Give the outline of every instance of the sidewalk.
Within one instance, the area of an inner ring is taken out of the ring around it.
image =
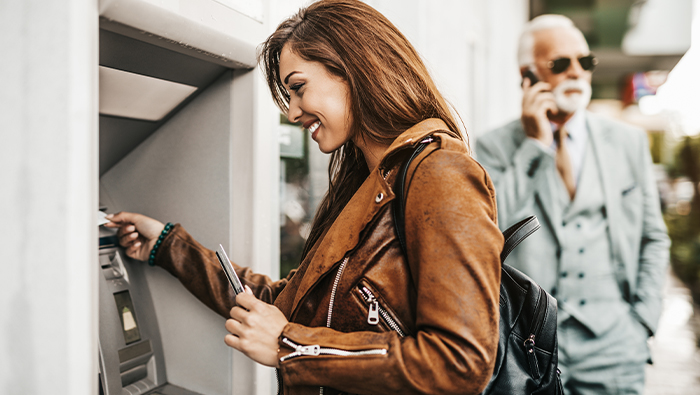
[[[695,395],[700,394],[700,355],[691,326],[691,321],[693,313],[690,294],[681,282],[669,272],[664,291],[663,311],[655,338],[650,342],[654,365],[648,365],[646,371],[647,377],[646,382],[645,395]]]

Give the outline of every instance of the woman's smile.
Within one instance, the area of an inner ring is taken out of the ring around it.
[[[321,121],[319,120],[307,122],[304,126],[304,128],[308,130],[313,140],[316,141],[316,133],[318,129],[321,125]]]
[[[313,140],[317,142],[321,151],[325,153],[329,153],[334,151],[350,140],[350,129],[352,118],[350,111],[349,90],[347,83],[342,79],[332,74],[319,62],[307,61],[285,46],[280,54],[279,69],[280,75],[289,94],[289,106],[287,117],[293,123],[301,122],[303,128],[309,131]]]

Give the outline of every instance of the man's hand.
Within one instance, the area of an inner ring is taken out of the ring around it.
[[[524,129],[527,136],[538,140],[547,147],[551,145],[553,141],[553,133],[548,114],[555,115],[558,111],[552,92],[550,84],[543,82],[539,82],[530,87],[531,82],[527,77],[523,84],[523,92],[521,121]]]
[[[232,308],[230,314],[232,318],[226,321],[225,327],[231,334],[225,336],[225,344],[241,352],[258,363],[272,367],[279,367],[278,351],[279,347],[278,339],[288,322],[285,315],[275,306],[256,299],[247,285],[245,291],[236,296],[236,303],[239,305]]]
[[[118,229],[118,236],[121,244],[126,250],[127,255],[132,258],[143,261],[147,261],[149,257],[150,252],[164,228],[164,224],[154,219],[140,214],[125,212],[105,216],[111,221],[103,226]]]

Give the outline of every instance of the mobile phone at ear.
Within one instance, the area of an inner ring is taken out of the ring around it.
[[[244,288],[231,263],[222,245],[220,244],[218,251],[215,251],[217,257],[236,295],[244,292]]]
[[[539,80],[532,70],[531,69],[527,69],[523,74],[523,82],[521,83],[521,87],[523,83],[524,85],[524,79],[527,78],[530,80],[530,86],[532,86],[536,84]]]

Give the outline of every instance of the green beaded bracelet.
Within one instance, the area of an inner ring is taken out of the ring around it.
[[[153,266],[155,265],[155,259],[156,253],[158,249],[167,235],[174,225],[172,223],[168,222],[159,236],[153,248],[150,253],[148,261],[148,265]]]

